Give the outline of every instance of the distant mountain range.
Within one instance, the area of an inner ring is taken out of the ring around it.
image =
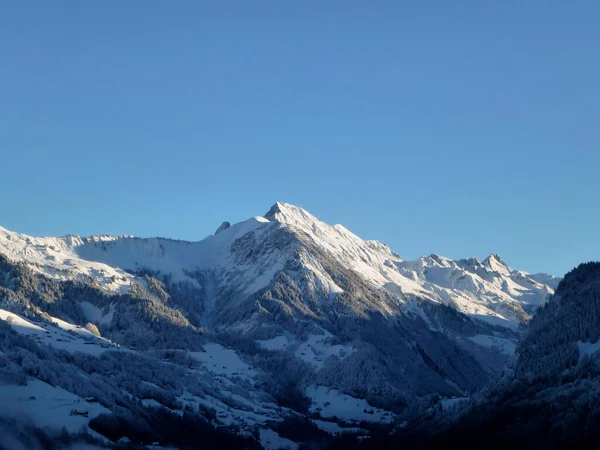
[[[208,443],[229,439],[232,447],[292,448],[329,439],[335,435],[368,436],[377,427],[395,427],[409,410],[434,403],[439,405],[470,396],[498,378],[508,364],[529,321],[539,308],[547,315],[554,303],[545,306],[561,279],[545,274],[530,274],[510,268],[498,255],[454,261],[434,254],[408,262],[379,241],[364,241],[342,226],[325,224],[301,208],[278,202],[265,214],[234,225],[224,222],[214,235],[198,242],[124,236],[38,238],[0,229],[0,386],[0,397],[7,400],[0,412],[10,426],[25,422],[32,428],[65,428],[72,434],[85,429],[97,446],[112,440],[191,446],[198,437],[157,431],[156,421],[173,421],[172,429],[194,426]],[[510,367],[519,377],[531,372],[521,362],[537,318]],[[594,344],[582,336],[581,349]]]

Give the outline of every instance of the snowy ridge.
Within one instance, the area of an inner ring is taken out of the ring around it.
[[[454,261],[437,255],[431,255],[414,261],[409,261],[396,264],[401,274],[416,281],[426,291],[434,294],[440,301],[454,304],[458,310],[479,319],[511,327],[523,322],[534,309],[543,304],[554,291],[550,286],[539,283],[524,272],[515,270],[503,263],[497,255],[492,255],[481,262],[475,258]]]
[[[87,260],[78,256],[75,250],[77,243],[81,243],[84,239],[74,236],[67,236],[62,238],[48,237],[37,238],[9,231],[0,226],[0,252],[13,261],[25,263],[38,272],[53,279],[60,280],[74,279],[86,282],[95,281],[108,290],[120,292],[128,292],[130,284],[136,279],[120,268],[97,262]],[[114,241],[122,238],[114,237],[104,237],[103,239]]]
[[[386,289],[401,298],[408,295],[424,297],[454,306],[460,311],[473,317],[513,329],[528,318],[528,313],[545,302],[554,291],[552,287],[536,280],[553,282],[558,279],[549,275],[539,274],[533,277],[524,272],[515,270],[506,265],[498,255],[492,255],[481,262],[475,258],[456,261],[437,255],[426,256],[413,261],[405,261],[387,246],[377,241],[364,241],[339,224],[332,226],[319,220],[301,208],[283,203],[276,203],[265,217],[275,220],[307,237],[330,254],[337,260],[376,286]],[[325,274],[309,262],[305,265],[311,267],[325,285],[335,292],[339,290]]]
[[[256,217],[227,228],[215,235],[198,242],[190,242],[159,238],[138,238],[130,236],[104,236],[80,237],[71,235],[60,238],[48,237],[38,238],[16,233],[0,228],[0,252],[13,261],[26,263],[33,269],[53,279],[62,280],[74,279],[85,282],[95,282],[105,289],[114,292],[128,293],[132,283],[144,283],[129,272],[143,269],[170,275],[174,281],[187,281],[195,284],[195,279],[188,274],[198,270],[220,270],[224,276],[236,272],[238,276],[237,283],[249,293],[256,291],[268,283],[276,271],[280,270],[284,261],[271,261],[270,273],[258,273],[263,266],[257,268],[255,264],[239,267],[230,251],[232,243],[251,232],[259,234],[269,225],[269,221],[262,217]]]
[[[0,228],[0,252],[13,260],[27,263],[36,270],[55,279],[76,279],[87,282],[94,281],[107,290],[128,292],[132,283],[144,283],[130,273],[143,269],[169,275],[173,281],[186,281],[197,286],[197,282],[191,274],[199,270],[215,274],[215,284],[249,295],[267,286],[307,239],[374,286],[388,290],[402,302],[416,296],[447,304],[472,317],[514,329],[551,295],[558,278],[543,274],[532,275],[510,268],[495,254],[482,261],[473,258],[456,261],[436,255],[425,256],[414,261],[405,261],[387,246],[377,241],[365,241],[340,225],[328,225],[301,208],[278,201],[264,217],[257,217],[226,227],[219,228],[218,233],[198,242],[189,242],[160,238],[147,238],[99,236],[84,238],[73,236],[58,238],[36,238],[11,232]],[[300,257],[305,268],[314,275],[313,283],[333,295],[343,291],[310,254],[304,253]],[[299,239],[278,243],[277,232],[282,228],[296,235]],[[387,312],[391,308],[381,305]]]

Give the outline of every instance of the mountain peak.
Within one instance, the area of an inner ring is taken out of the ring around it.
[[[216,229],[215,235],[221,232],[226,229],[230,228],[231,226],[232,225],[228,222],[226,221],[224,222],[223,222],[217,230]]]
[[[481,262],[488,265],[493,264],[500,264],[506,266],[504,262],[498,254],[493,253],[490,255]]]
[[[434,253],[433,253],[428,256],[425,256],[421,258],[424,264],[428,264],[426,265],[433,264],[442,267],[448,267],[453,266],[454,262],[448,258],[445,257]]]
[[[276,215],[277,214],[281,213],[283,208],[285,204],[281,202],[276,202],[269,210],[264,216],[266,218],[270,220],[274,220]]]
[[[297,206],[291,204],[280,202],[276,202],[270,209],[264,217],[269,220],[279,222],[283,224],[296,225],[306,224],[311,225],[319,220],[305,210]]]
[[[481,262],[482,265],[490,270],[501,273],[506,275],[507,274],[514,270],[508,266],[501,258],[498,254],[493,253]]]
[[[476,257],[470,257],[468,258],[464,258],[459,260],[458,262],[471,266],[477,266],[481,265],[482,262]]]

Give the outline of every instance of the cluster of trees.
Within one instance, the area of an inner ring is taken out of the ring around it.
[[[538,378],[547,378],[557,382],[565,371],[576,370],[579,362],[578,342],[595,343],[600,340],[600,263],[585,263],[568,273],[557,288],[554,299],[541,308],[532,321],[525,337],[518,347],[514,367],[517,376],[531,380]]]
[[[3,417],[0,416],[0,448],[10,450],[16,449],[39,450],[59,450],[83,448],[105,448],[106,446],[99,440],[86,433],[68,433],[66,429],[56,430],[42,429],[32,424],[23,421],[19,418]]]
[[[245,449],[249,450],[262,449],[255,436],[244,436],[222,429],[216,429],[207,421],[190,411],[186,411],[181,415],[173,414],[164,409],[148,408],[143,415],[127,416],[120,414],[103,414],[91,420],[89,425],[92,429],[114,441],[127,437],[133,444],[148,445],[155,443],[166,446],[189,449]]]

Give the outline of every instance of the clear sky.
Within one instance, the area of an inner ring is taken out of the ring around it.
[[[507,263],[531,272],[544,271],[560,275],[582,261],[600,258],[600,1],[463,1],[183,1],[18,1],[0,3],[0,226],[33,235],[94,234],[129,234],[198,240],[213,232],[225,219],[234,222],[265,213],[276,200],[300,205],[328,223],[341,223],[361,237],[382,240],[407,259],[433,252],[455,258],[499,253]]]

